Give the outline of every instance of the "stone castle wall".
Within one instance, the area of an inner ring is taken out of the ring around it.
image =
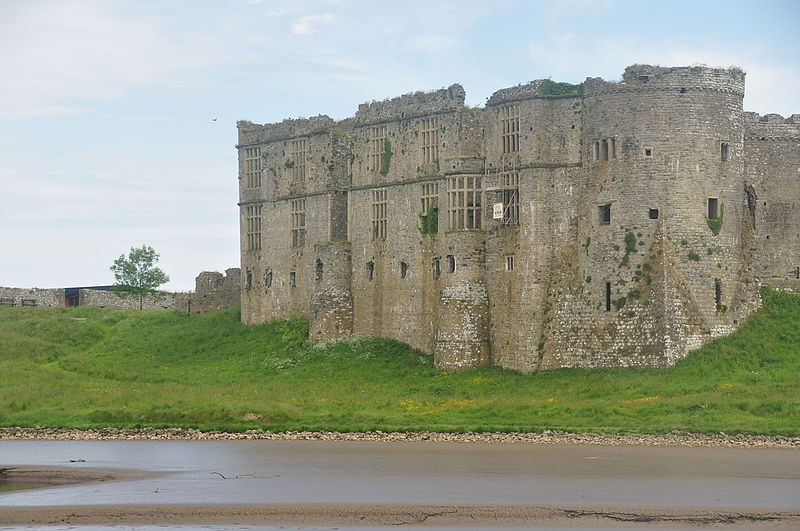
[[[495,91],[484,108],[466,108],[461,85],[361,105],[353,118],[335,122],[326,116],[262,125],[239,122],[242,290],[242,320],[251,324],[294,314],[310,315],[312,339],[353,335],[392,337],[433,353],[437,366],[456,368],[492,364],[524,371],[559,367],[668,366],[713,337],[730,332],[759,305],[758,287],[763,280],[790,290],[798,285],[798,182],[799,158],[797,120],[743,114],[744,74],[737,68],[628,66],[620,83],[590,77],[582,86],[551,92],[552,82],[542,80]],[[449,204],[472,204],[480,227],[450,227]],[[263,162],[262,186],[247,186],[245,152],[260,148]],[[250,249],[248,207],[262,208],[260,248]],[[305,177],[298,181],[292,151],[300,138],[305,141]],[[435,190],[439,222],[430,230],[423,196]],[[509,197],[516,197],[519,215],[494,219],[493,204],[509,205]],[[518,117],[514,149],[508,149],[508,114]],[[303,240],[296,240],[298,200],[304,201]],[[424,153],[435,123],[436,160]],[[376,151],[385,159],[376,167]],[[474,186],[478,196],[463,191]]]
[[[65,302],[64,288],[22,288],[0,287],[0,299],[4,299],[3,304],[18,306],[22,306],[22,300],[31,301],[36,301],[28,303],[41,307],[49,307],[64,306]]]
[[[225,270],[225,276],[218,272],[201,272],[196,278],[194,292],[175,294],[174,306],[179,313],[186,315],[194,316],[212,312],[220,309],[240,306],[241,284],[241,276],[239,268],[230,268]]]
[[[128,310],[139,309],[139,302],[138,297],[132,297],[122,298],[111,291],[87,289],[81,289],[79,293],[80,301],[80,306],[85,306]],[[142,309],[170,309],[175,307],[175,293],[161,291],[154,294],[149,294],[144,297]]]

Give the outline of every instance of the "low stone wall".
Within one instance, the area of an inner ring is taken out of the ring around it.
[[[0,302],[5,305],[22,306],[25,299],[27,305],[34,305],[40,307],[53,307],[65,305],[65,290],[62,288],[20,288],[0,287]]]
[[[112,291],[85,289],[79,290],[80,306],[86,306],[117,309],[139,309],[139,301],[137,297],[122,298]],[[143,302],[143,309],[170,309],[175,307],[176,294],[169,292],[157,292],[159,293],[146,295]]]
[[[218,272],[201,272],[196,278],[195,292],[177,294],[174,305],[177,311],[185,315],[195,316],[226,308],[237,306],[241,305],[241,274],[239,268],[230,268],[225,271],[225,276]]]

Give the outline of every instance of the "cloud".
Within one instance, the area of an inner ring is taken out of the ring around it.
[[[335,22],[336,18],[333,14],[325,13],[326,14],[312,15],[302,17],[291,24],[292,33],[300,35],[309,35],[317,32],[319,26],[329,25]]]
[[[458,46],[460,41],[455,38],[442,35],[430,34],[428,35],[421,35],[414,38],[413,43],[414,48],[421,51],[436,52],[441,52],[454,49]]]

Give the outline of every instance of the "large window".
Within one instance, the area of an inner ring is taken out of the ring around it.
[[[501,127],[502,149],[502,153],[514,153],[519,152],[519,133],[520,129],[519,110],[518,105],[512,104],[500,107],[500,119]]]
[[[502,196],[503,210],[503,223],[511,224],[515,224],[519,223],[519,172],[505,172],[500,175],[500,180]]]
[[[305,199],[300,199],[296,200],[291,200],[291,224],[292,246],[296,248],[303,247],[305,242]]]
[[[422,232],[425,234],[434,234],[438,233],[438,216],[439,212],[438,197],[438,182],[422,184],[421,202],[422,210],[420,215],[422,224]]]
[[[481,177],[473,177],[457,176],[448,178],[448,213],[450,230],[472,230],[481,228]]]
[[[370,134],[369,167],[372,172],[379,172],[383,170],[385,147],[385,142],[387,138],[387,130],[386,126],[377,126],[371,127]]]
[[[420,120],[421,146],[421,162],[424,164],[438,162],[439,157],[438,150],[438,118],[435,117],[431,118],[425,118]]]
[[[261,148],[257,147],[253,148],[245,148],[243,161],[244,169],[245,184],[246,188],[257,188],[261,186],[262,162]]]
[[[306,139],[297,139],[290,142],[291,162],[291,182],[301,182],[305,181],[305,169],[307,144]]]
[[[261,248],[262,208],[262,205],[249,205],[245,207],[245,219],[247,231],[247,251],[260,250]]]
[[[371,218],[372,222],[372,240],[385,240],[387,235],[387,217],[388,212],[387,197],[387,193],[386,189],[372,190]]]

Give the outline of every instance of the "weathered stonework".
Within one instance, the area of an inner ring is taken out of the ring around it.
[[[12,288],[0,287],[0,304],[17,306],[30,305],[40,307],[61,307],[68,306],[97,307],[117,309],[139,309],[139,298],[121,298],[108,289],[74,288]],[[169,309],[175,306],[176,293],[161,291],[154,295],[146,295],[143,302],[143,309]],[[68,293],[73,293],[78,296],[70,302]],[[237,283],[237,293],[239,288]]]
[[[800,292],[800,114],[787,118],[743,112],[744,74],[737,68],[628,66],[620,83],[590,77],[580,87],[540,80],[494,92],[484,108],[466,108],[461,85],[360,105],[354,117],[337,122],[326,116],[262,125],[239,121],[242,320],[250,324],[295,314],[309,315],[311,339],[369,336],[392,337],[433,354],[437,367],[458,368],[489,364],[525,371],[563,367],[668,366],[711,339],[732,332],[760,303],[758,288],[763,283]],[[252,207],[260,207],[259,224],[252,223]],[[255,152],[259,179],[252,180]]]
[[[225,271],[225,276],[218,272],[201,272],[196,278],[195,291],[188,293],[179,293],[175,295],[174,306],[179,313],[192,316],[199,315],[225,308],[240,306],[241,282],[240,268],[230,268]]]

